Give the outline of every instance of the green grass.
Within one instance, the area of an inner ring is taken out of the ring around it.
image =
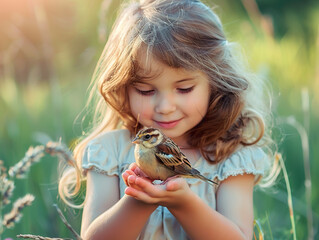
[[[318,226],[319,215],[319,189],[318,185],[319,157],[319,124],[319,99],[318,95],[319,85],[319,44],[318,26],[319,18],[318,5],[307,10],[307,19],[297,22],[300,16],[283,12],[287,26],[286,31],[280,35],[270,36],[255,22],[248,18],[245,10],[237,1],[235,9],[230,1],[215,1],[222,7],[218,9],[230,40],[239,41],[253,70],[270,81],[273,88],[273,110],[276,121],[274,132],[287,170],[287,175],[280,174],[277,183],[272,189],[264,191],[256,189],[254,197],[255,218],[258,222],[265,239],[294,239],[294,234],[289,205],[293,204],[296,239],[307,239],[309,230],[309,209],[312,211],[313,227]],[[57,25],[62,24],[65,32],[69,32],[67,42],[58,28],[54,28],[50,25],[51,43],[55,52],[52,56],[52,71],[49,78],[42,78],[39,72],[39,65],[35,63],[30,67],[31,73],[25,77],[24,82],[19,82],[14,72],[15,59],[8,60],[0,74],[0,156],[6,167],[12,166],[22,158],[29,147],[45,143],[49,140],[57,141],[61,138],[62,142],[70,146],[82,132],[80,119],[75,121],[82,110],[86,100],[86,91],[96,61],[103,45],[97,38],[97,26],[100,21],[97,17],[99,3],[92,7],[92,11],[86,11],[85,2],[81,0],[76,7],[57,1],[57,5],[68,10],[69,15],[61,16]],[[28,233],[53,237],[73,237],[60,219],[53,205],[57,202],[74,228],[79,232],[81,211],[69,209],[62,204],[57,193],[57,160],[46,155],[41,161],[33,166],[26,180],[16,180],[16,188],[14,192],[13,200],[27,193],[33,194],[36,198],[31,206],[23,210],[23,219],[12,229],[6,230],[1,238],[5,238]],[[311,200],[307,197],[305,185],[306,174],[304,160],[304,151],[302,139],[297,129],[286,121],[281,121],[291,115],[306,131],[308,140],[311,183]],[[303,89],[309,89],[309,110],[305,111],[302,95]],[[54,23],[54,10],[59,8],[53,8],[52,12],[48,13],[49,24]],[[0,49],[3,56],[8,56],[8,47]],[[289,179],[291,194],[287,193],[287,179]],[[314,228],[314,239],[319,237],[318,230]],[[29,46],[25,38],[22,43],[25,48]],[[6,207],[3,212],[8,212],[10,208]],[[26,57],[25,61],[34,61]],[[303,29],[299,24],[306,24]],[[309,29],[306,35],[304,29]],[[256,234],[258,240],[258,228]]]

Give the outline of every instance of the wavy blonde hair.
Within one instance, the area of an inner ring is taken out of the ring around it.
[[[90,100],[96,98],[94,122],[93,129],[74,149],[74,155],[80,168],[83,154],[87,143],[101,133],[118,128],[126,128],[133,134],[142,127],[134,117],[130,110],[127,90],[130,83],[138,78],[137,74],[139,67],[137,59],[140,51],[144,51],[147,56],[152,56],[163,63],[174,68],[183,68],[189,70],[201,70],[210,78],[211,95],[208,111],[200,123],[188,132],[190,145],[200,150],[205,159],[214,163],[224,160],[240,146],[257,144],[267,146],[272,142],[267,130],[267,119],[270,115],[269,107],[266,103],[263,92],[263,82],[247,71],[235,53],[233,45],[227,42],[220,20],[214,11],[199,1],[193,0],[143,0],[139,2],[131,3],[124,8],[115,23],[93,75],[91,86],[92,90]],[[79,175],[76,179],[73,171],[69,169],[61,178],[59,190],[64,199],[71,197],[68,185],[72,181],[77,183],[71,188],[79,189]]]

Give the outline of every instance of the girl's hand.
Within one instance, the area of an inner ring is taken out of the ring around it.
[[[123,173],[122,172],[122,177],[125,183],[128,187],[132,185],[130,184],[134,184],[133,183],[129,184],[128,179],[128,177],[132,175],[135,176],[141,177],[151,182],[152,180],[143,172],[140,169],[137,165],[136,163],[132,163],[129,167],[130,168]]]
[[[122,174],[124,180],[129,188],[126,188],[125,193],[139,200],[149,204],[158,204],[170,208],[174,208],[182,206],[186,200],[189,195],[194,193],[190,189],[185,179],[179,177],[168,179],[170,180],[165,181],[165,184],[154,185],[148,178],[138,176],[141,170],[137,166],[132,164],[129,170],[128,170]]]

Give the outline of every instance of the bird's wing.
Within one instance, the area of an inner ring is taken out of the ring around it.
[[[160,144],[157,146],[157,150],[155,154],[157,159],[161,161],[164,165],[174,170],[174,169],[182,167],[183,168],[192,168],[190,163],[188,159],[186,157],[180,150],[178,146],[171,140],[170,139],[166,139],[165,143]]]

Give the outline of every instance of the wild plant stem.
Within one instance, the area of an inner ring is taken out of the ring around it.
[[[304,159],[305,182],[306,192],[307,211],[308,235],[308,240],[310,240],[314,239],[313,219],[312,212],[312,208],[311,197],[312,193],[311,186],[310,163],[309,152],[309,145],[308,138],[309,140],[310,122],[310,108],[309,91],[307,87],[303,88],[301,92],[302,100],[302,107],[304,118],[304,127],[302,127],[300,123],[300,125],[297,129],[302,139],[302,144]]]
[[[267,224],[268,222],[269,231],[271,239],[272,240],[273,240],[273,237],[270,224],[269,217],[267,213],[266,212]]]
[[[68,238],[63,239],[65,238],[55,238],[45,237],[37,235],[27,234],[20,234],[16,236],[19,238],[31,239],[42,240],[73,240]]]
[[[296,240],[296,230],[294,218],[293,206],[292,199],[292,195],[289,180],[288,176],[283,159],[282,158],[280,154],[279,158],[280,164],[283,172],[286,185],[287,191],[287,193],[289,212],[291,223],[293,235],[293,239]]]
[[[56,209],[61,219],[66,226],[73,234],[76,238],[78,240],[82,240],[81,236],[77,233],[67,221],[65,217],[62,212],[56,204],[54,204],[54,206]]]
[[[311,195],[312,197],[311,182],[310,160],[309,157],[309,146],[308,135],[306,129],[297,121],[292,117],[291,117],[287,119],[287,122],[297,130],[300,136],[303,154],[304,165],[305,181],[306,198],[307,214],[308,237],[308,240],[313,240],[314,238],[313,219],[312,210]]]
[[[264,234],[262,230],[262,228],[258,220],[254,220],[254,224],[256,227],[258,231],[258,239],[260,240],[264,240]]]

